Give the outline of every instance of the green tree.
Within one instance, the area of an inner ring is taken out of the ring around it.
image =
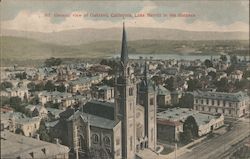
[[[201,82],[197,79],[191,79],[186,83],[188,84],[188,88],[187,91],[192,91],[197,90],[202,88],[202,86]]]
[[[54,91],[55,90],[55,86],[53,82],[50,80],[48,81],[47,82],[44,87],[45,90],[50,91]]]
[[[11,82],[5,81],[1,83],[0,86],[1,91],[2,90],[6,90],[8,88],[12,88],[13,86]]]
[[[207,68],[212,67],[213,67],[213,63],[209,60],[207,58],[204,62],[204,63]]]
[[[222,78],[218,81],[215,82],[215,86],[217,87],[217,91],[220,92],[228,92],[229,90],[229,86],[228,79],[224,77],[225,78]]]
[[[36,84],[33,82],[31,82],[27,84],[27,88],[32,92],[34,92],[36,89]]]
[[[175,81],[174,77],[169,77],[171,78],[166,79],[165,84],[166,84],[166,88],[171,91],[173,91],[175,88]]]
[[[220,58],[222,61],[226,62],[227,60],[227,56],[225,55],[221,55]]]
[[[209,74],[208,75],[212,77],[212,79],[215,79],[216,77],[216,72],[212,71],[211,71],[207,73]]]
[[[10,104],[10,98],[5,96],[0,96],[0,106],[2,106]]]
[[[53,141],[52,140],[50,136],[49,132],[46,128],[45,123],[46,122],[42,119],[40,123],[40,126],[37,132],[37,134],[39,134],[41,140],[49,142]]]
[[[193,108],[194,98],[193,100],[193,95],[189,93],[184,94],[180,99],[179,102],[180,107],[185,108]]]
[[[65,84],[59,84],[61,85],[57,86],[57,91],[61,92],[65,92],[66,88],[64,85]]]

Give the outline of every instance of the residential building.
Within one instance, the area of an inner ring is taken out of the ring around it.
[[[241,92],[231,93],[218,92],[206,91],[195,91],[194,94],[194,109],[198,111],[206,113],[215,114],[219,113],[229,117],[241,117],[249,113],[249,97],[245,92],[239,91]]]

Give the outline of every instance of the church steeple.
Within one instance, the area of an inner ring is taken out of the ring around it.
[[[125,24],[123,21],[123,29],[122,40],[121,55],[121,62],[125,67],[127,65],[128,61],[128,55],[127,42],[126,35]]]

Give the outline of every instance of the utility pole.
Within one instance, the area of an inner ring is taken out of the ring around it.
[[[177,143],[175,143],[175,159],[177,158]]]
[[[73,131],[75,132],[73,132],[75,137],[74,138],[75,142],[74,140],[75,144],[75,147],[76,159],[79,159],[78,146],[78,135],[77,137],[78,134],[77,133],[78,129],[77,131],[77,126],[75,126]]]

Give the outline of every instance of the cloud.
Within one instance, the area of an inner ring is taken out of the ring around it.
[[[106,18],[90,17],[87,18],[83,17],[74,17],[73,14],[78,14],[83,15],[87,13],[85,10],[72,12],[69,16],[65,16],[63,21],[59,23],[52,23],[53,18],[59,18],[57,17],[47,17],[44,13],[40,11],[36,12],[31,12],[26,10],[22,10],[13,20],[3,21],[1,24],[3,29],[7,29],[24,31],[45,32],[57,32],[66,30],[86,28],[102,28],[121,27],[122,17],[118,17],[116,21],[110,20],[111,17],[104,19]],[[201,20],[197,17],[191,17],[196,19],[191,23],[187,23],[187,19],[184,17],[166,18],[160,21],[156,18],[150,17],[136,17],[132,18],[125,18],[127,28],[128,27],[140,27],[161,28],[165,28],[185,30],[194,31],[240,31],[249,32],[249,25],[243,22],[237,21],[232,23],[228,25],[220,25],[213,21]],[[157,7],[153,4],[149,4],[144,7],[139,13],[147,13],[151,11]]]

